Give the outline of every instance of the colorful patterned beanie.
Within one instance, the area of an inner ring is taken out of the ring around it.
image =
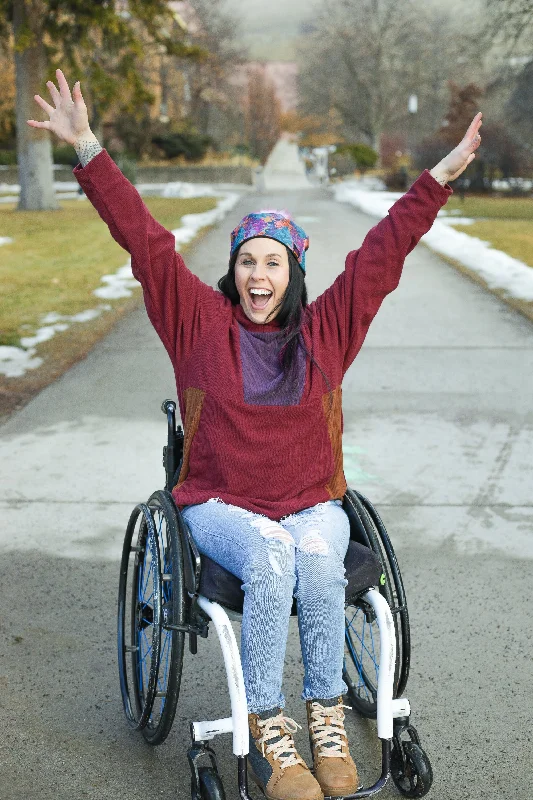
[[[264,237],[274,239],[280,242],[292,251],[304,273],[306,269],[305,260],[305,252],[309,246],[309,240],[304,230],[284,213],[275,211],[266,211],[257,213],[252,213],[245,216],[231,234],[231,256],[246,241],[258,237]]]

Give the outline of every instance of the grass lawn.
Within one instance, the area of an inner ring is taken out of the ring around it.
[[[464,203],[456,195],[447,202],[446,211],[460,211],[462,216],[473,218],[477,220],[473,225],[466,226],[454,225],[455,229],[489,242],[494,249],[500,250],[533,268],[533,198],[500,198],[466,197]]]
[[[41,317],[48,312],[70,315],[97,306],[102,302],[118,305],[125,302],[119,300],[103,301],[91,293],[99,286],[101,276],[113,272],[126,263],[128,255],[111,237],[107,228],[88,201],[62,201],[60,211],[17,212],[12,204],[0,205],[0,235],[14,239],[13,243],[0,246],[0,283],[2,287],[2,302],[0,308],[0,345],[18,345],[22,336],[30,336],[40,325]],[[187,199],[146,198],[146,204],[155,218],[168,228],[177,228],[184,214],[204,212],[215,207],[216,199],[203,197]]]
[[[533,198],[466,196],[463,203],[457,193],[448,200],[445,211],[460,211],[462,216],[473,218],[481,218],[515,220],[533,220]]]

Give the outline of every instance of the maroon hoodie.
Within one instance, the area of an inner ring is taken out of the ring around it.
[[[346,489],[342,455],[342,415],[341,384],[345,372],[358,354],[371,322],[386,295],[397,287],[405,258],[431,226],[453,190],[442,186],[425,170],[408,192],[393,205],[386,217],[370,230],[360,248],[347,254],[345,269],[325,292],[305,309],[301,338],[321,370],[299,349],[291,369],[284,372],[279,362],[280,330],[276,323],[258,324],[249,321],[240,307],[190,273],[176,249],[174,236],[152,218],[138,193],[104,150],[83,167],[75,167],[75,176],[117,242],[131,255],[132,272],[142,285],[147,312],[170,357],[175,371],[178,400],[185,431],[183,466],[173,496],[179,506],[201,503],[215,497],[275,520],[318,503],[342,497]]]

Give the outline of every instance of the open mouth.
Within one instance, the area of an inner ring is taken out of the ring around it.
[[[269,301],[273,294],[272,290],[265,289],[253,288],[249,290],[249,296],[250,294],[252,308],[255,310],[261,310],[265,309]]]

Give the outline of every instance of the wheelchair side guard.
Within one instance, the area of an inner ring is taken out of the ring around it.
[[[183,562],[185,588],[189,595],[193,596],[198,593],[201,569],[201,557],[196,545],[191,535],[187,525],[179,513],[178,514],[179,531],[182,539],[183,546],[184,564]]]

